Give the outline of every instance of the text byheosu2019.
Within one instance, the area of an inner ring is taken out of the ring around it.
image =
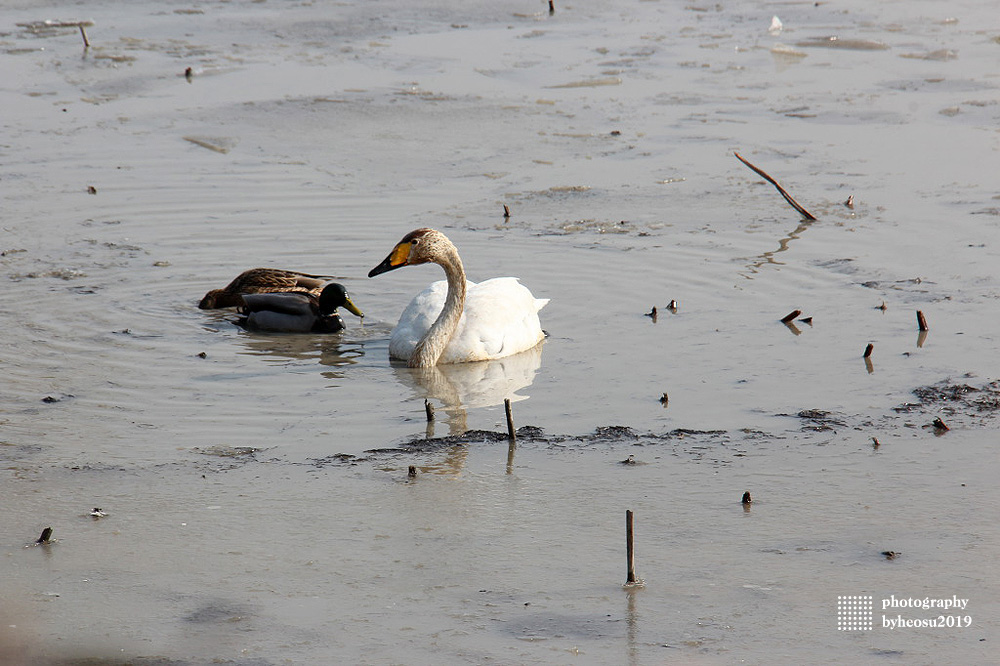
[[[973,622],[971,615],[940,615],[928,618],[905,618],[898,614],[895,618],[884,615],[882,617],[882,627],[890,629],[915,628],[967,628],[971,626]]]

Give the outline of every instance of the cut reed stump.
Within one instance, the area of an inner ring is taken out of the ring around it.
[[[922,311],[918,310],[916,313],[918,324],[918,330],[923,332],[929,330],[925,317]]]
[[[794,310],[788,314],[780,320],[783,324],[788,324],[801,314],[801,310]]]
[[[627,573],[626,586],[634,586],[638,584],[635,573],[634,558],[634,531],[633,529],[634,515],[632,510],[626,510],[626,539],[627,561]]]
[[[508,432],[508,436],[511,443],[516,442],[516,433],[512,416],[511,405],[510,399],[506,398],[504,402]]]

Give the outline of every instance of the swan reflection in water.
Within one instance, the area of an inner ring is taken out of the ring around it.
[[[499,359],[467,363],[438,365],[420,368],[409,368],[399,363],[393,365],[397,381],[412,389],[415,397],[438,402],[448,417],[449,435],[460,435],[467,431],[467,409],[501,406],[508,397],[512,402],[528,399],[528,395],[518,395],[518,391],[531,385],[540,366],[543,342],[531,349]],[[431,422],[428,427],[428,436],[434,436]]]
[[[412,390],[414,397],[437,402],[440,406],[440,411],[447,415],[448,436],[460,437],[469,431],[467,423],[467,410],[475,408],[485,408],[503,405],[505,398],[515,402],[527,399],[528,395],[520,395],[516,392],[530,386],[540,367],[543,342],[532,349],[500,359],[459,364],[450,364],[411,369],[398,362],[392,365],[398,381]],[[472,439],[446,448],[434,457],[434,462],[426,462],[418,467],[421,472],[456,476],[461,474],[465,466],[469,450],[468,444],[476,442]],[[508,451],[507,474],[512,473],[514,446],[511,442]],[[428,421],[426,435],[428,439],[435,437],[435,421]]]
[[[401,362],[392,362],[392,372],[397,381],[412,392],[411,400],[429,400],[438,411],[437,420],[448,425],[448,435],[459,436],[468,431],[468,410],[501,406],[506,398],[516,403],[530,397],[517,392],[530,387],[541,365],[543,342],[526,351],[498,359],[458,364],[439,365],[421,368],[408,368]],[[268,362],[316,362],[329,368],[321,372],[325,377],[362,381],[349,366],[363,365],[367,343],[385,336],[386,331],[376,326],[346,340],[339,335],[270,334],[240,331],[240,339],[246,354],[261,357]],[[451,447],[444,460],[436,464],[421,467],[423,472],[458,473],[464,466],[467,446]],[[435,437],[433,420],[427,424],[426,437]]]

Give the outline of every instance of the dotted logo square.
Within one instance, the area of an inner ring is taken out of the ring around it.
[[[837,627],[839,631],[870,631],[873,627],[873,597],[858,595],[837,596]]]

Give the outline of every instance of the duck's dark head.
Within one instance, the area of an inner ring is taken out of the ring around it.
[[[325,286],[320,294],[318,306],[320,314],[324,316],[334,315],[339,307],[344,307],[353,314],[359,317],[364,317],[363,313],[352,301],[345,287],[338,283],[330,283]]]

